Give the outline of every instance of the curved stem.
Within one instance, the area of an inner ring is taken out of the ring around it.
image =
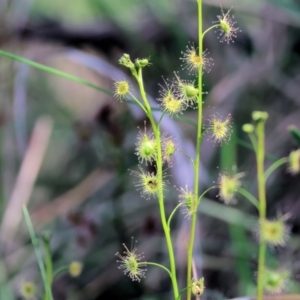
[[[288,162],[290,160],[286,157],[284,157],[280,159],[275,162],[266,170],[264,174],[265,178],[265,182],[267,179],[272,173],[274,171],[279,167],[284,164]]]
[[[144,87],[142,73],[142,69],[140,68],[136,77],[139,86],[140,92],[146,108],[148,112],[148,117],[150,121],[155,137],[157,145],[157,162],[156,160],[158,182],[163,183],[163,162],[162,158],[161,137],[160,129],[157,125],[155,121],[148,101],[146,95]],[[176,299],[179,293],[177,280],[176,275],[176,268],[174,252],[170,233],[166,219],[165,209],[164,204],[164,197],[162,183],[158,193],[158,198],[160,213],[161,220],[166,240],[170,262],[171,276],[174,298]]]
[[[55,271],[53,275],[53,279],[54,279],[61,273],[68,271],[69,267],[70,266],[63,266],[61,267],[56,270]]]
[[[259,209],[259,202],[251,193],[244,189],[240,187],[237,190],[237,192],[244,196],[246,198],[258,209]]]
[[[161,122],[166,112],[166,109],[164,110],[163,111],[157,124],[158,128],[159,126],[160,128]]]
[[[147,116],[148,114],[146,109],[138,99],[130,92],[129,93],[130,95],[135,101],[143,110],[146,114]]]
[[[168,222],[167,222],[169,230],[170,230],[170,223],[172,219],[173,216],[177,210],[183,203],[182,202],[178,204],[173,210],[170,216],[169,217]]]
[[[177,150],[177,152],[179,152],[183,154],[187,157],[189,158],[192,163],[192,164],[195,169],[195,164],[193,159],[190,157],[192,156],[190,156],[185,152],[181,150]]]
[[[217,186],[213,186],[209,188],[204,191],[199,197],[199,203],[203,197],[208,191],[212,189],[217,188]]]
[[[198,113],[197,134],[197,138],[196,153],[194,173],[194,198],[198,200],[199,186],[199,180],[200,158],[200,152],[202,137],[202,66],[198,70],[198,86],[199,92],[198,101]],[[192,217],[188,248],[187,253],[187,287],[189,287],[192,285],[192,263],[193,253],[195,234],[196,227],[197,213],[194,213]],[[202,35],[202,0],[197,0],[198,8],[198,28],[199,56],[201,57],[203,52]],[[191,289],[189,288],[187,290],[187,300],[191,300]],[[199,206],[200,200],[198,204]]]
[[[189,288],[187,287],[183,289],[182,289],[179,294],[176,300],[180,300],[181,296],[183,293],[185,291]]]
[[[221,25],[217,24],[215,25],[214,25],[204,31],[202,35],[202,41],[204,38],[205,34],[214,28],[218,27]]]
[[[162,265],[157,263],[151,262],[149,262],[145,261],[147,262],[142,262],[139,264],[147,265],[151,265],[159,267],[167,272],[171,279],[172,279],[172,275],[169,269]]]
[[[263,237],[262,231],[262,227],[266,219],[266,195],[265,186],[264,163],[265,150],[264,131],[264,127],[265,121],[259,121],[257,125],[257,129],[256,130],[258,139],[256,155],[257,159],[257,175],[259,206],[259,220],[260,232],[259,247],[258,268],[257,291],[257,300],[262,300],[263,296],[264,284],[265,256],[266,250],[266,244]]]

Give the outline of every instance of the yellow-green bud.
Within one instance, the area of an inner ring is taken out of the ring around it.
[[[261,225],[261,232],[263,240],[267,243],[271,245],[278,246],[283,246],[286,242],[288,238],[288,230],[286,225],[285,224],[285,218],[280,218],[276,220],[265,220]]]
[[[192,290],[193,295],[196,296],[201,296],[203,293],[205,288],[204,285],[204,279],[203,277],[201,278],[197,281],[193,281],[191,290]]]
[[[288,168],[291,173],[294,174],[300,173],[300,149],[297,150],[293,151],[292,151],[289,156],[289,168]]]
[[[33,299],[35,296],[36,292],[36,288],[35,283],[27,281],[29,282],[23,282],[21,286],[21,296],[26,299]]]
[[[247,133],[251,133],[254,132],[254,126],[251,124],[245,124],[242,126],[242,130]]]
[[[149,66],[149,59],[143,58],[145,59],[136,59],[135,64],[138,68],[142,68],[147,66],[148,64]]]
[[[279,271],[275,270],[265,269],[264,276],[264,291],[270,294],[279,294],[283,292],[286,287],[288,281],[289,273],[286,271]]]
[[[81,274],[83,267],[82,263],[77,261],[73,261],[69,266],[69,274],[73,277],[77,277]]]
[[[253,120],[258,122],[262,121],[266,121],[268,118],[268,114],[267,112],[259,111],[254,111],[252,114],[252,118]]]
[[[130,58],[129,54],[126,54],[126,53],[119,59],[118,63],[119,61],[119,64],[124,65],[126,67],[131,69],[134,68],[134,65]]]

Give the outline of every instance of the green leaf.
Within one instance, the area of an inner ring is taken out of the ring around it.
[[[292,136],[299,145],[300,145],[300,134],[299,130],[296,128],[297,127],[293,125],[288,128],[288,129]]]

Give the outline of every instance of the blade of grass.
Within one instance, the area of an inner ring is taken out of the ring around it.
[[[10,59],[24,63],[30,66],[41,70],[69,80],[85,85],[100,91],[109,95],[113,95],[113,93],[109,90],[103,88],[83,79],[79,77],[71,75],[67,73],[58,70],[36,62],[24,58],[10,53],[2,50],[0,50],[0,55],[1,55]]]
[[[46,272],[41,252],[39,247],[37,238],[34,231],[32,223],[30,217],[27,207],[23,204],[22,209],[26,224],[27,225],[31,240],[35,253],[44,285],[46,297],[44,298],[48,300],[53,300],[52,292],[47,280]]]

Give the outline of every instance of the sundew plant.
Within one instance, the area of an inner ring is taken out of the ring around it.
[[[125,80],[115,82],[114,94],[118,100],[129,98],[134,100],[145,113],[147,120],[151,125],[151,129],[140,130],[138,134],[135,153],[140,163],[139,171],[130,171],[136,178],[136,186],[144,199],[154,198],[158,201],[160,216],[169,255],[169,266],[164,266],[154,262],[143,261],[143,256],[136,248],[135,242],[131,250],[124,244],[124,254],[117,253],[121,270],[133,280],[140,281],[145,275],[147,265],[156,265],[168,273],[172,284],[174,299],[181,299],[185,292],[188,300],[202,295],[205,288],[205,278],[196,278],[193,269],[194,242],[198,208],[204,195],[211,189],[219,188],[219,198],[226,204],[232,204],[235,200],[235,193],[240,193],[257,208],[259,215],[257,229],[259,244],[257,280],[257,299],[261,300],[265,293],[281,293],[284,289],[288,276],[288,272],[281,270],[265,269],[266,245],[284,245],[287,237],[286,215],[274,220],[266,220],[266,203],[265,182],[270,174],[277,168],[283,164],[293,160],[292,158],[283,158],[277,161],[265,172],[264,167],[265,152],[264,141],[264,126],[269,114],[265,112],[256,111],[251,115],[255,124],[245,124],[243,130],[249,134],[257,160],[257,171],[258,199],[241,187],[241,180],[243,173],[231,175],[227,174],[220,174],[218,184],[203,191],[201,187],[200,161],[201,145],[204,135],[213,141],[215,146],[225,143],[230,139],[232,128],[232,118],[230,114],[224,118],[215,113],[205,125],[202,118],[203,107],[203,76],[211,70],[213,62],[208,49],[203,49],[203,40],[208,32],[216,32],[221,43],[226,44],[233,43],[240,31],[230,9],[226,12],[222,9],[211,27],[207,29],[202,29],[202,1],[198,0],[198,46],[189,43],[180,58],[182,68],[187,74],[192,76],[192,80],[183,80],[176,71],[172,80],[165,80],[160,86],[158,101],[161,107],[161,117],[156,121],[144,87],[143,74],[147,67],[152,67],[148,58],[132,60],[129,54],[125,54],[120,58],[119,63],[130,70],[138,86],[140,97],[134,97],[130,84]],[[175,140],[161,129],[161,120],[167,115],[173,117],[183,113],[188,108],[197,109],[198,113],[196,143],[196,153],[194,158],[189,156],[178,149]],[[187,155],[191,162],[194,174],[194,185],[192,189],[185,187],[179,187],[179,202],[170,215],[166,215],[164,195],[164,190],[167,183],[165,176],[166,169],[171,167],[172,157],[177,150]],[[187,264],[186,284],[183,288],[178,285],[176,270],[175,251],[172,241],[170,224],[173,216],[180,207],[185,216],[190,220],[189,238],[186,246]],[[147,171],[148,164],[154,166],[155,171]],[[299,164],[299,156],[294,163]]]
[[[291,175],[300,173],[300,149],[291,152],[289,156],[278,159],[265,170],[265,127],[269,116],[267,112],[257,111],[252,112],[252,123],[243,124],[242,130],[249,136],[256,159],[257,178],[255,183],[257,187],[257,197],[243,187],[244,173],[221,173],[210,188],[204,189],[200,172],[201,147],[204,136],[211,141],[212,147],[217,147],[230,140],[234,120],[231,114],[224,116],[214,113],[207,122],[203,122],[203,95],[207,93],[203,88],[203,78],[215,66],[209,51],[202,46],[206,34],[215,34],[224,47],[229,47],[238,37],[240,30],[230,8],[227,12],[221,6],[220,13],[209,28],[203,28],[202,0],[197,0],[198,16],[198,45],[188,42],[185,50],[178,59],[183,72],[190,76],[190,80],[182,79],[178,72],[174,71],[173,78],[165,79],[159,83],[159,96],[157,100],[160,107],[160,117],[156,120],[148,100],[144,85],[143,72],[147,72],[147,68],[155,68],[148,57],[132,59],[129,54],[123,54],[118,63],[128,69],[135,80],[139,96],[132,92],[134,88],[126,79],[115,82],[113,94],[118,101],[133,100],[145,114],[144,127],[138,130],[135,147],[135,154],[139,162],[139,170],[128,170],[135,180],[135,186],[145,200],[157,201],[169,260],[167,265],[147,261],[137,247],[137,243],[133,239],[131,245],[123,244],[123,251],[116,253],[119,269],[132,280],[140,282],[145,277],[148,267],[158,267],[170,277],[173,300],[199,298],[205,291],[205,277],[198,278],[194,268],[194,244],[198,212],[201,201],[208,191],[214,189],[218,190],[218,198],[226,205],[236,204],[236,194],[239,193],[255,207],[258,217],[253,231],[257,239],[258,249],[254,254],[257,258],[257,270],[253,275],[253,280],[256,280],[256,292],[257,300],[262,300],[265,294],[280,294],[284,291],[291,276],[288,270],[280,267],[276,269],[267,265],[266,256],[267,248],[284,247],[289,237],[289,230],[286,224],[290,214],[283,213],[272,220],[267,217],[266,183],[270,175],[282,165],[288,165],[287,170]],[[53,300],[52,283],[62,272],[67,272],[74,278],[80,276],[84,267],[80,261],[74,261],[68,265],[54,270],[49,236],[45,234],[39,239],[35,233],[26,205],[23,205],[23,214],[35,253],[43,282],[43,289],[38,289],[32,281],[25,281],[20,290],[21,296],[26,299],[37,299],[37,293],[45,300]],[[195,157],[191,156],[179,149],[175,139],[161,128],[162,118],[179,116],[191,108],[197,110],[197,129],[195,139],[196,146]],[[190,161],[194,181],[185,186],[173,187],[178,195],[178,202],[174,203],[172,212],[168,214],[165,205],[165,191],[172,188],[167,178],[167,170],[173,166],[175,152],[186,155]],[[171,223],[174,215],[180,212],[189,220],[189,236],[186,241],[186,282],[179,285],[175,255],[176,250],[172,241]],[[105,89],[74,76],[0,50],[0,55],[96,89],[107,93]],[[290,130],[300,144],[300,133],[295,129]]]
[[[117,253],[121,269],[134,280],[140,281],[145,274],[145,266],[152,264],[159,266],[169,274],[172,283],[174,299],[179,299],[185,290],[188,300],[193,296],[201,296],[204,290],[204,278],[196,278],[192,276],[193,253],[197,215],[197,211],[203,197],[207,191],[218,186],[213,186],[205,191],[201,191],[201,176],[199,172],[201,147],[201,143],[204,135],[208,135],[217,145],[227,141],[230,137],[232,119],[230,114],[225,119],[215,114],[208,124],[203,124],[203,93],[202,80],[205,73],[210,71],[213,62],[208,49],[203,49],[203,40],[210,31],[217,31],[219,41],[225,44],[232,43],[240,30],[230,10],[225,12],[221,9],[221,13],[210,28],[203,30],[202,25],[202,1],[198,0],[198,25],[199,35],[198,48],[190,43],[180,59],[182,63],[182,69],[190,75],[196,75],[198,80],[182,80],[175,71],[173,80],[166,80],[161,87],[159,101],[162,111],[160,119],[156,122],[145,91],[143,77],[143,71],[150,65],[149,58],[131,60],[130,54],[125,54],[120,58],[119,63],[130,70],[137,83],[140,94],[139,98],[135,97],[132,92],[129,83],[124,80],[115,82],[115,96],[119,99],[130,97],[141,107],[151,125],[151,130],[140,131],[137,138],[136,153],[140,162],[140,171],[130,172],[138,178],[136,185],[142,196],[146,198],[156,198],[160,209],[161,224],[163,228],[169,256],[170,266],[166,267],[152,262],[141,261],[141,256],[134,247],[131,251],[125,246],[124,254]],[[165,115],[174,116],[181,114],[190,107],[198,110],[197,134],[196,139],[196,157],[190,158],[194,172],[194,186],[192,190],[187,187],[181,187],[179,198],[180,202],[169,216],[165,214],[164,188],[167,182],[164,175],[166,168],[170,167],[170,162],[177,149],[175,141],[165,133],[161,131],[160,122]],[[171,220],[174,214],[181,205],[185,214],[190,220],[190,234],[187,246],[187,267],[186,286],[182,289],[178,286],[176,270],[176,264],[170,229]],[[231,193],[237,189],[239,176],[232,177],[220,176],[220,195],[225,201],[230,201]],[[155,171],[151,173],[147,171],[147,164],[155,165]]]

